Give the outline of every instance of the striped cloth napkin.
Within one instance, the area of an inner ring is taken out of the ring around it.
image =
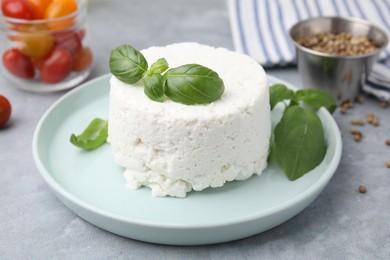
[[[390,0],[227,0],[234,44],[237,51],[244,53],[252,57],[265,67],[282,66],[295,63],[295,49],[289,38],[288,33],[289,29],[298,21],[317,16],[345,16],[361,18],[372,22],[384,30],[390,35]],[[363,87],[366,92],[375,95],[380,99],[390,101],[390,43],[385,50],[380,54],[378,63],[374,65],[373,71],[367,78]]]

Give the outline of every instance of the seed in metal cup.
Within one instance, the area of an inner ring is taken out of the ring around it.
[[[290,30],[289,35],[296,48],[297,60],[298,68],[303,86],[307,88],[320,88],[332,93],[334,97],[342,101],[347,100],[354,100],[360,93],[365,80],[371,71],[373,64],[376,60],[381,50],[385,48],[388,42],[388,36],[383,30],[367,21],[356,18],[344,17],[314,17],[297,23]],[[331,38],[338,38],[339,41],[345,41],[337,44],[345,44],[345,51],[341,50],[335,50],[336,46],[331,46]],[[358,42],[360,44],[358,47],[354,46]],[[316,41],[324,41],[321,43],[316,43]],[[324,40],[323,37],[329,37]]]

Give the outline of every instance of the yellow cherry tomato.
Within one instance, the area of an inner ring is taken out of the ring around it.
[[[48,6],[52,1],[53,0],[27,0],[29,3],[31,7],[33,15],[33,19],[44,19],[44,15],[46,10]]]
[[[20,50],[20,52],[29,57],[34,58],[39,58],[47,56],[54,48],[54,40],[52,34],[48,30],[46,26],[36,24],[38,25],[29,25],[23,28],[19,28],[19,33],[11,38],[15,43],[16,47]]]
[[[76,11],[78,7],[77,2],[74,0],[53,0],[48,6],[46,9],[44,16],[45,19],[51,19],[60,17],[65,16],[72,13]]]
[[[77,11],[78,7],[77,2],[74,0],[53,0],[46,9],[44,16],[45,19],[51,19],[63,17],[71,14],[76,11]],[[48,22],[48,25],[52,31],[56,31],[63,30],[70,28],[76,23],[75,18],[76,17],[71,17],[67,18]]]

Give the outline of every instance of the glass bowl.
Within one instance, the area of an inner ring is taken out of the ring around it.
[[[49,92],[67,89],[74,87],[87,78],[90,73],[93,62],[93,56],[90,44],[90,37],[86,23],[87,11],[87,2],[84,0],[77,0],[78,7],[76,11],[68,15],[62,17],[51,19],[28,20],[11,18],[0,14],[0,49],[2,58],[0,68],[5,78],[15,86],[27,91],[40,92]]]

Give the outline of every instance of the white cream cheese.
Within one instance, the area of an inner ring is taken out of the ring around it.
[[[124,83],[112,76],[111,81],[109,120],[109,141],[111,145],[115,162],[126,169],[124,174],[128,187],[134,189],[145,186],[150,188],[154,196],[166,196],[185,197],[187,192],[192,190],[200,191],[208,187],[221,187],[226,181],[244,180],[255,174],[261,174],[266,165],[271,133],[271,124],[268,85],[266,75],[261,66],[247,56],[220,48],[215,48],[194,43],[180,43],[161,47],[152,47],[142,51],[150,66],[157,59],[165,57],[171,68],[190,63],[197,63],[210,68],[217,72],[224,82],[226,90],[219,101],[206,105],[188,106],[168,100],[162,103],[152,101],[146,96],[140,83],[131,85]]]

